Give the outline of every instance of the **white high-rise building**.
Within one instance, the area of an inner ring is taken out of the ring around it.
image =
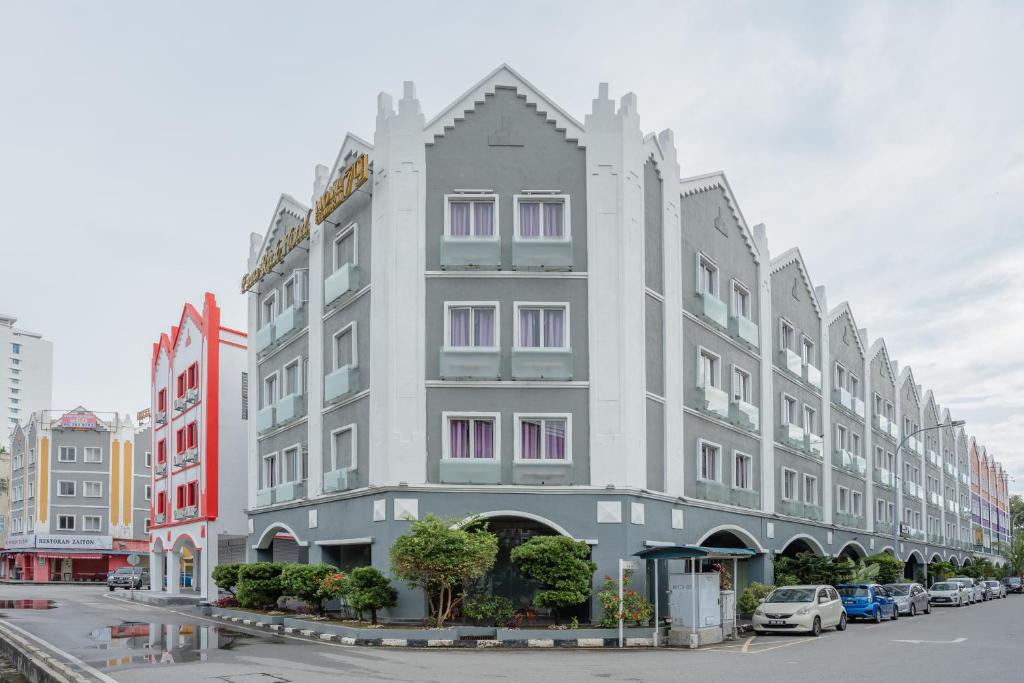
[[[15,327],[17,317],[0,314],[0,431],[5,437],[20,422],[25,423],[32,413],[49,408],[52,403],[53,344],[37,333]]]

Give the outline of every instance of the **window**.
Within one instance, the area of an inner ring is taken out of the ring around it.
[[[198,443],[197,430],[197,422],[193,421],[186,426],[186,448],[189,449],[197,448]]]
[[[496,224],[498,195],[448,195],[446,209],[446,235],[453,238],[480,239],[496,239],[498,235]]]
[[[331,432],[331,470],[355,469],[357,465],[356,454],[356,443],[357,425],[349,425]]]
[[[499,416],[495,413],[468,413],[464,414],[444,414],[443,418],[446,424],[443,434],[443,458],[450,459],[494,460],[498,458],[499,435]],[[532,431],[525,435],[530,439],[534,436]]]
[[[148,450],[145,454],[145,460],[144,458],[145,467],[149,468],[152,467],[152,452]]]
[[[863,515],[863,493],[856,491],[851,491],[851,503],[850,512],[858,517]]]
[[[102,483],[98,481],[87,481],[83,483],[83,495],[86,497],[91,497],[95,498],[102,497]]]
[[[198,506],[198,481],[190,481],[186,486],[186,506]]]
[[[850,504],[850,491],[847,487],[839,486],[837,488],[837,510],[842,513],[846,513],[849,512]]]
[[[711,295],[718,298],[718,268],[712,260],[703,254],[698,254],[697,273],[697,292]]]
[[[840,364],[836,362],[835,369],[835,386],[838,388],[846,388],[847,382],[847,370]]]
[[[700,367],[699,386],[720,388],[720,357],[705,349],[700,349]]]
[[[550,348],[561,349],[569,347],[568,313],[568,304],[536,304],[516,303],[516,339],[519,348]]]
[[[102,449],[98,447],[84,447],[83,462],[88,463],[103,463],[102,453]]]
[[[83,518],[83,531],[90,532],[97,532],[101,530],[101,516],[84,515]]]
[[[850,373],[848,377],[848,387],[849,391],[854,398],[857,398],[859,395],[859,381],[858,377],[854,373]]]
[[[357,225],[353,223],[349,225],[338,233],[333,242],[332,247],[332,273],[336,272],[349,263],[353,265],[358,262]]]
[[[794,501],[797,497],[797,474],[794,470],[783,468],[782,473],[783,484],[782,489],[782,499],[788,501]]]
[[[516,426],[515,439],[515,448],[518,460],[534,461],[571,462],[571,418],[568,414],[556,415],[525,415],[515,414],[514,418]]]
[[[803,336],[801,347],[802,359],[805,364],[813,366],[815,365],[814,348],[814,343],[809,339]]]
[[[848,450],[848,430],[842,425],[837,424],[835,427],[835,448],[841,450]]]
[[[156,510],[158,514],[164,514],[166,510],[166,494],[163,492],[159,492],[157,498],[157,503]]]
[[[803,412],[803,422],[804,428],[808,433],[817,434],[816,421],[816,411],[812,408],[810,406],[804,405]]]
[[[184,453],[186,449],[186,439],[185,428],[183,427],[176,430],[175,436],[176,454]]]
[[[514,236],[518,239],[537,239],[560,240],[568,239],[570,226],[569,215],[569,197],[564,195],[530,196],[516,196],[514,200],[517,206],[515,213],[516,224]]]
[[[278,392],[279,390],[277,373],[273,373],[264,379],[263,406],[268,407],[274,405],[278,399]]]
[[[751,382],[751,378],[750,374],[741,368],[733,365],[732,386],[732,396],[734,400],[752,404]]]
[[[853,454],[859,456],[861,455],[861,438],[859,434],[850,432],[850,449]]]
[[[185,394],[186,386],[186,373],[182,373],[178,375],[177,374],[175,388],[176,386],[176,394],[175,394],[177,398],[183,398]]]
[[[721,449],[718,445],[702,441],[699,444],[699,452],[700,462],[699,479],[709,481],[720,481],[720,459]]]
[[[146,501],[150,501],[151,499],[152,488],[151,485],[145,485],[144,492],[144,498]]]
[[[886,520],[886,501],[881,499],[876,499],[876,521],[884,523],[887,522],[891,522],[891,519]]]
[[[166,411],[167,407],[167,389],[159,389],[157,396],[157,411],[162,412]]]
[[[737,489],[750,490],[752,487],[752,460],[751,456],[738,452],[735,453],[734,472],[734,479],[733,486]]]
[[[734,280],[732,283],[732,304],[733,314],[737,316],[741,316],[747,319],[751,319],[751,298],[749,290],[742,284]]]
[[[58,481],[58,496],[66,497],[75,496],[76,494],[76,481]]]
[[[21,344],[17,343],[13,343],[11,344],[12,350],[12,354],[20,354],[21,348]]]
[[[301,394],[300,374],[300,359],[296,359],[284,367],[283,374],[284,387],[283,388],[283,396],[289,396]]]
[[[796,399],[787,395],[782,395],[782,414],[783,424],[798,425],[798,403]]]
[[[58,453],[58,462],[76,462],[76,449],[73,447],[60,447]]]
[[[29,499],[34,498],[34,481],[29,481],[28,484],[28,495]]]
[[[818,501],[817,478],[806,473],[803,478],[803,503],[810,505],[817,505]]]
[[[34,448],[30,449],[29,448],[28,463],[29,465],[34,464],[35,460],[35,449]],[[19,457],[19,463],[20,461],[20,455]]]
[[[784,319],[780,319],[780,347],[784,350],[794,351],[795,349],[796,335],[794,327]]]
[[[446,304],[446,314],[447,320],[445,346],[456,348],[474,347],[495,348],[499,346],[497,324],[497,316],[498,304],[494,303]]]
[[[187,368],[187,389],[196,389],[198,386],[198,363],[194,363]]]
[[[187,498],[186,488],[184,484],[181,484],[176,487],[175,492],[175,496],[176,502],[175,509],[181,509],[185,507]]]
[[[894,404],[888,401],[885,401],[885,413],[889,421],[895,423],[895,408]]]
[[[301,481],[307,479],[307,458],[300,446],[294,446],[283,451],[282,456],[282,481],[287,483]]]
[[[151,522],[150,518],[146,517],[143,521],[144,525],[144,532],[149,534],[151,526]]]
[[[166,444],[166,440],[162,439],[157,442],[157,464],[164,464],[166,461],[167,451]]]
[[[62,514],[58,516],[58,529],[64,531],[73,531],[76,527],[74,515],[66,515]]]
[[[334,335],[332,344],[334,369],[340,369],[344,367],[357,367],[357,348],[356,343],[357,323],[353,322],[340,330]]]

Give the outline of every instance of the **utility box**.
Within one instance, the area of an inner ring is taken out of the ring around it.
[[[715,572],[693,574],[685,570],[685,563],[681,561],[669,561],[669,603],[672,626],[669,636],[669,642],[673,645],[688,645],[692,647],[720,642],[723,638],[719,580],[719,574]],[[690,636],[695,633],[697,637],[696,642],[692,641]]]

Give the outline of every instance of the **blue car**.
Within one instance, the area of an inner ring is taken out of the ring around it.
[[[885,618],[896,620],[899,616],[899,611],[895,599],[889,595],[883,586],[875,584],[843,584],[835,586],[840,595],[849,619],[870,619],[879,624]]]

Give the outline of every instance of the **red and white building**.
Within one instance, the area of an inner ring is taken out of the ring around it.
[[[244,560],[244,538],[247,532],[245,483],[246,479],[247,359],[246,333],[221,325],[221,312],[212,293],[206,293],[201,311],[186,303],[178,322],[153,345],[151,372],[152,451],[153,459],[150,516],[150,568],[152,589],[176,593],[184,589],[198,592],[204,598],[216,598],[217,592],[210,575],[219,562]]]

